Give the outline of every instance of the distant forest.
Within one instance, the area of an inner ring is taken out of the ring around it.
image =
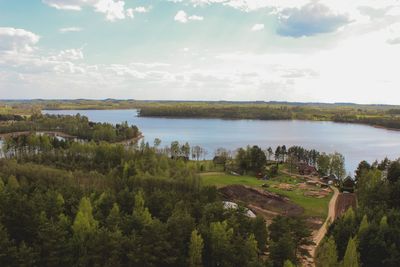
[[[279,102],[236,102],[220,101],[216,102],[190,101],[146,101],[105,99],[107,100],[37,100],[15,101],[0,101],[0,114],[18,114],[27,115],[38,113],[44,109],[54,110],[67,109],[139,109],[139,116],[148,117],[200,118],[243,119],[272,120],[300,120],[329,121],[349,123],[357,123],[393,129],[400,129],[400,106],[382,105],[361,105],[349,103],[323,104],[325,103],[301,103]]]

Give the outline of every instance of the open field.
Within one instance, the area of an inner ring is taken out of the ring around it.
[[[222,187],[230,185],[242,185],[254,187],[260,189],[264,189],[261,185],[266,184],[269,186],[264,190],[287,197],[296,204],[304,208],[304,215],[306,216],[324,218],[328,215],[328,205],[332,194],[323,198],[319,198],[303,195],[308,189],[301,189],[295,186],[301,180],[285,175],[281,175],[268,181],[258,180],[257,178],[249,176],[235,176],[220,172],[201,173],[202,180],[205,185],[214,185],[218,187]],[[277,187],[283,183],[294,186],[294,190],[286,190]]]

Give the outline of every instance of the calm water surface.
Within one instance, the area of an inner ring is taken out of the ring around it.
[[[208,158],[213,157],[214,152],[217,148],[222,147],[232,150],[249,145],[259,145],[264,149],[270,146],[274,148],[279,145],[285,144],[286,146],[299,145],[309,149],[313,148],[319,151],[331,153],[337,151],[343,154],[346,159],[346,167],[348,171],[354,171],[360,161],[365,160],[371,162],[377,159],[380,160],[387,156],[391,159],[397,159],[400,155],[400,131],[387,130],[364,125],[336,123],[331,122],[297,121],[276,121],[242,120],[202,119],[180,119],[137,117],[137,110],[57,110],[55,111],[42,111],[48,114],[74,115],[78,113],[87,117],[92,121],[98,122],[119,123],[126,121],[130,124],[137,125],[147,141],[152,143],[155,138],[160,138],[162,142],[161,146],[169,145],[173,141],[188,142],[192,145],[199,145],[203,147],[209,152]]]

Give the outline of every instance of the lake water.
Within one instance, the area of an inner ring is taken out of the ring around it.
[[[372,162],[377,159],[381,160],[385,158],[396,159],[400,156],[400,131],[387,130],[364,125],[327,122],[301,121],[277,121],[243,120],[201,119],[181,119],[138,117],[136,110],[57,110],[55,111],[42,111],[48,114],[74,115],[78,113],[87,117],[92,121],[98,122],[119,123],[126,121],[130,124],[137,125],[147,141],[152,144],[154,139],[159,137],[162,141],[161,146],[169,145],[172,141],[187,142],[191,145],[199,145],[209,151],[208,158],[212,158],[216,149],[222,147],[232,150],[249,145],[257,145],[265,149],[270,146],[274,149],[279,145],[293,146],[298,145],[307,148],[329,153],[337,151],[343,154],[346,159],[346,170],[353,172],[360,161],[365,160]]]

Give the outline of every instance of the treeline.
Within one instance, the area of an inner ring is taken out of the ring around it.
[[[365,161],[361,162],[356,172],[357,184],[357,200],[358,206],[356,210],[349,209],[344,216],[335,221],[329,228],[327,236],[318,250],[317,255],[317,266],[339,266],[340,262],[344,266],[364,266],[368,267],[377,266],[400,266],[400,161],[391,162],[386,159],[379,164],[376,162],[371,165]]]
[[[3,122],[6,121],[20,121],[24,120],[24,117],[20,115],[6,114],[0,114],[0,122],[3,121]]]
[[[90,122],[87,117],[79,115],[73,116],[49,115],[34,115],[22,120],[9,122],[4,124],[0,124],[0,133],[5,134],[5,133],[22,132],[28,131],[32,132],[37,131],[51,131],[60,132],[80,139],[97,141],[120,142],[136,138],[141,134],[136,126],[130,126],[125,122],[120,124],[114,125],[106,123],[98,123]]]
[[[379,106],[363,106],[351,105],[347,106],[335,105],[307,105],[261,104],[250,103],[246,104],[222,103],[156,103],[144,105],[140,107],[140,116],[149,117],[167,117],[190,118],[211,118],[234,119],[284,120],[306,120],[329,121],[349,123],[359,123],[396,129],[400,129],[400,124],[399,109],[390,109]]]
[[[343,178],[346,174],[345,167],[345,158],[341,154],[337,152],[330,154],[320,152],[314,149],[309,150],[299,146],[292,146],[288,148],[284,145],[275,148],[269,147],[264,150],[258,146],[248,146],[245,148],[241,148],[234,152],[229,151],[223,148],[217,149],[213,161],[217,164],[222,164],[225,166],[225,170],[243,174],[266,174],[273,176],[278,173],[277,164],[287,164],[289,171],[293,172],[298,171],[300,167],[305,165],[314,168],[322,176],[334,174],[339,178]]]
[[[145,117],[168,117],[191,118],[213,118],[236,119],[249,119],[272,120],[289,120],[293,118],[292,114],[287,107],[264,107],[260,108],[256,106],[246,106],[224,105],[193,105],[195,106],[187,105],[181,105],[177,104],[175,105],[158,105],[142,107],[139,112],[139,115]]]
[[[390,112],[390,116],[365,116],[349,115],[345,116],[341,115],[336,115],[333,119],[333,121],[337,122],[352,123],[357,123],[370,125],[374,126],[378,126],[391,129],[400,129],[400,118],[398,115],[397,111],[392,110],[388,112]]]
[[[117,144],[89,142],[81,143],[48,136],[29,135],[7,139],[4,146],[6,158],[0,160],[0,266],[158,266],[162,267],[175,266],[207,267],[226,266],[282,266],[284,261],[298,263],[306,253],[301,247],[311,243],[311,233],[302,218],[291,218],[277,217],[268,228],[263,218],[248,218],[244,208],[226,209],[215,187],[202,186],[196,171],[184,159],[161,153],[158,148],[145,143],[130,148]]]

